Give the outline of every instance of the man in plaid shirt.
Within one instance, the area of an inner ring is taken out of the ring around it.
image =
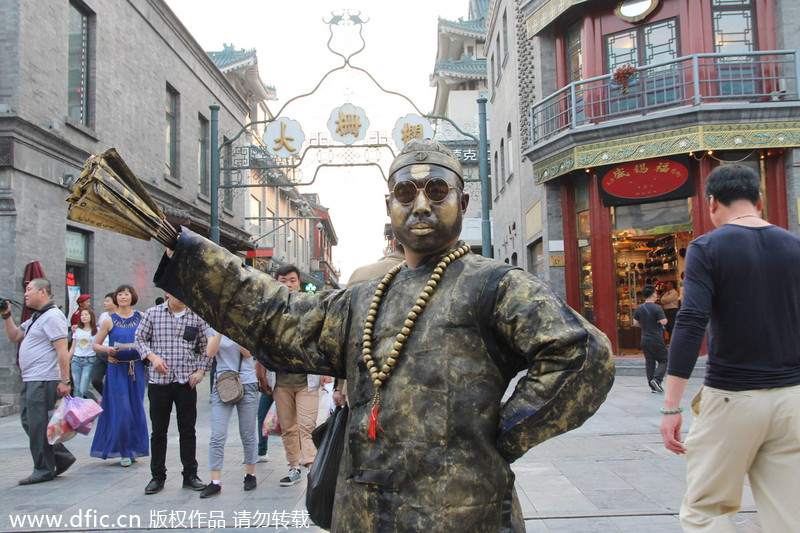
[[[166,462],[167,437],[173,402],[176,408],[180,445],[180,454],[183,467],[183,487],[198,491],[206,487],[197,475],[196,444],[195,430],[197,393],[195,388],[212,364],[206,353],[207,340],[205,332],[208,326],[205,322],[175,297],[167,295],[167,302],[147,310],[137,328],[135,346],[141,357],[150,361],[153,367],[149,377],[148,397],[150,402],[151,434],[151,480],[145,489],[145,494],[153,494],[162,490],[166,479]]]

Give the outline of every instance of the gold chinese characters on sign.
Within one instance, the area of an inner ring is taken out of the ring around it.
[[[402,150],[405,145],[412,140],[419,139],[434,138],[434,131],[428,120],[416,114],[409,114],[404,117],[398,119],[392,132],[392,137],[398,148]]]
[[[350,145],[364,138],[367,130],[369,126],[369,122],[363,109],[349,104],[345,104],[333,110],[328,121],[328,128],[331,133],[334,140]]]
[[[266,126],[263,138],[267,151],[273,155],[284,159],[297,154],[305,139],[300,123],[292,119],[281,117],[270,123]]]

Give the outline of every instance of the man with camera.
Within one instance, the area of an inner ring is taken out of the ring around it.
[[[18,481],[21,486],[49,481],[67,470],[76,460],[63,444],[50,445],[47,438],[48,412],[53,409],[57,399],[69,394],[71,383],[67,340],[68,324],[66,318],[53,303],[51,284],[46,278],[35,278],[28,283],[24,294],[26,306],[35,311],[32,317],[17,327],[14,323],[7,301],[0,302],[0,315],[3,320],[5,332],[9,342],[20,343],[19,364],[23,383],[20,395],[20,413],[22,425],[29,438],[29,445],[34,464],[32,475]]]

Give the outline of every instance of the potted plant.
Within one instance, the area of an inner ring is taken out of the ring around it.
[[[629,92],[629,83],[632,77],[633,78],[637,71],[636,67],[631,65],[626,64],[617,68],[614,72],[612,80],[619,88],[620,94],[624,95]]]

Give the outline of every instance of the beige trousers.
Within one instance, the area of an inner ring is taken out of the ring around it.
[[[317,452],[312,440],[311,434],[315,428],[319,403],[319,394],[317,390],[309,392],[306,386],[291,388],[276,386],[273,391],[273,396],[276,407],[277,416],[282,428],[282,436],[287,461],[293,466],[299,464],[305,465],[313,462]]]
[[[681,523],[685,532],[724,533],[736,533],[730,518],[740,510],[744,478],[748,475],[764,533],[800,532],[800,386],[732,392],[703,386],[699,410],[686,439],[687,489],[680,512]]]

